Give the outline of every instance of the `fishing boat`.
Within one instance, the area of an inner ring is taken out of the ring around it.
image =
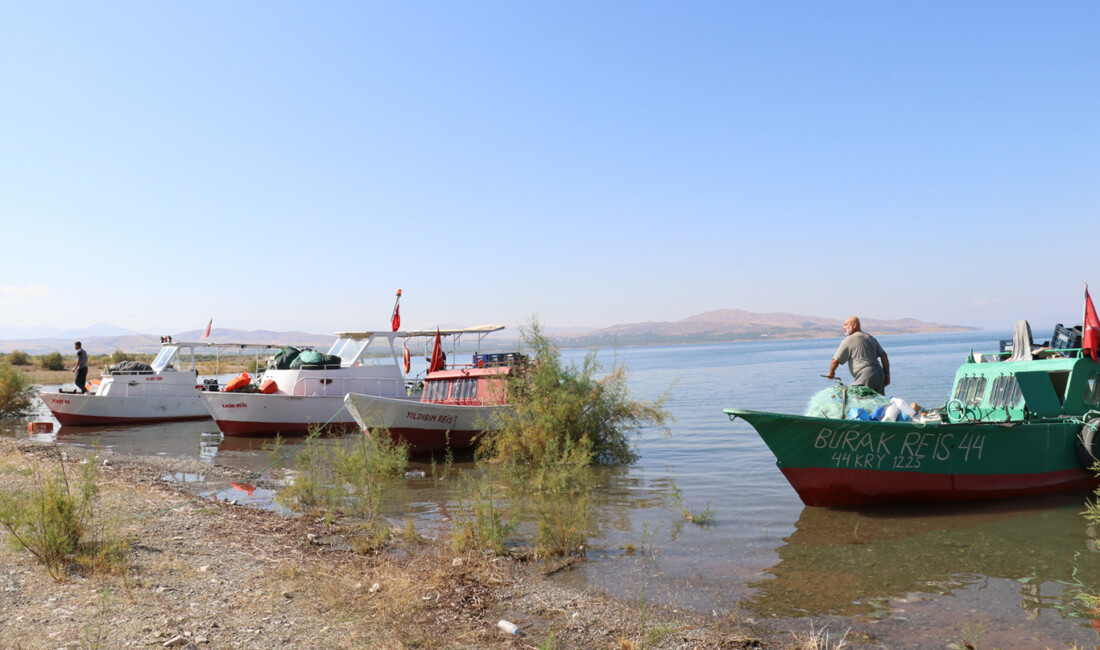
[[[421,394],[402,397],[394,397],[349,393],[345,399],[347,409],[364,432],[385,431],[396,441],[403,441],[414,455],[449,449],[456,451],[472,449],[483,432],[499,427],[502,415],[511,409],[506,403],[504,380],[525,358],[516,353],[473,354],[471,364],[447,364],[437,352],[442,350],[441,336],[451,337],[452,345],[457,346],[458,339],[465,334],[478,334],[478,350],[486,334],[504,329],[498,325],[488,325],[475,328],[436,330],[431,362],[422,382]],[[431,331],[407,332],[409,337],[434,335]]]
[[[217,375],[221,352],[227,351],[264,350],[272,346],[245,343],[175,342],[167,338],[152,363],[127,361],[108,367],[99,380],[90,382],[88,393],[66,392],[61,389],[39,390],[39,396],[62,426],[86,426],[195,420],[211,417],[198,396],[203,390],[218,391]],[[200,378],[196,365],[196,354],[212,354],[215,358],[215,376]]]
[[[1019,322],[1010,350],[970,357],[958,368],[952,390],[942,407],[908,422],[844,419],[843,407],[837,417],[803,416],[725,408],[731,420],[739,418],[751,424],[777,458],[778,467],[806,505],[835,507],[897,502],[944,502],[978,500],[1060,492],[1096,487],[1094,440],[1100,427],[1100,365],[1095,358],[1100,321],[1093,326],[1087,316],[1083,343],[1059,326],[1048,345],[1033,344],[1026,321]]]
[[[392,397],[407,396],[405,379],[395,342],[407,335],[399,331],[339,332],[327,355],[308,349],[286,348],[272,359],[256,384],[248,381],[243,392],[202,393],[201,402],[224,435],[231,436],[264,435],[304,435],[316,427],[335,432],[355,429],[358,425],[344,407],[344,396],[351,392]]]

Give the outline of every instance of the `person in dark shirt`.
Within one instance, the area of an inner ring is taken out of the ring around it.
[[[76,352],[77,359],[72,371],[76,373],[75,382],[78,390],[83,394],[87,393],[86,387],[88,367],[88,357],[86,352],[82,347],[81,341],[77,341],[74,345]]]

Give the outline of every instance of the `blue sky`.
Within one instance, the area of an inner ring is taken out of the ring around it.
[[[82,327],[102,320],[149,334],[214,326],[324,332],[385,326],[399,287],[405,325],[523,323],[535,315],[547,326],[598,326],[649,320],[676,320],[714,309],[928,320],[1007,330],[1021,316],[1035,323],[1080,322],[1084,282],[1100,287],[1097,242],[1100,228],[1100,3],[442,2],[2,3],[0,11],[0,331]]]

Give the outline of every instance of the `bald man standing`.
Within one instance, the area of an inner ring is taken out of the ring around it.
[[[862,331],[859,318],[854,316],[846,319],[844,323],[845,336],[831,362],[827,377],[831,379],[835,378],[835,372],[841,363],[847,363],[849,370],[853,377],[852,386],[867,386],[884,395],[884,388],[891,383],[888,356],[875,338]]]

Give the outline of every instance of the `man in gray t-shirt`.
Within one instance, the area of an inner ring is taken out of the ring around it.
[[[888,357],[875,338],[861,331],[861,325],[858,317],[853,316],[845,320],[844,325],[845,336],[831,362],[827,377],[831,379],[835,378],[835,372],[841,363],[846,363],[853,377],[852,386],[867,386],[883,395],[885,387],[890,384],[890,374]]]

